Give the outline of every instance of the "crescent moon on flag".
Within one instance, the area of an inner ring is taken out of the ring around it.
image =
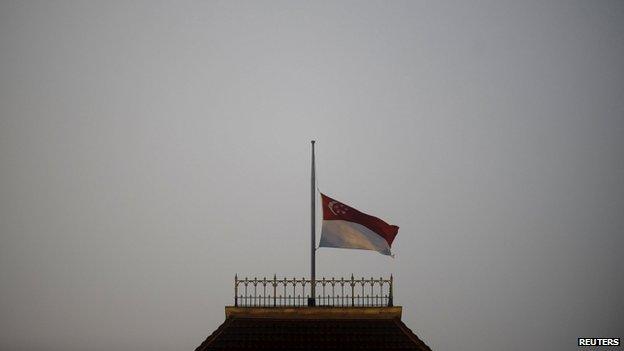
[[[338,202],[334,201],[330,201],[328,204],[328,207],[333,214],[336,215],[340,215],[334,211],[333,206]]]

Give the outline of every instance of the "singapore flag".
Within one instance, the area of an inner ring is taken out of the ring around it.
[[[323,218],[321,236],[319,247],[327,247],[356,249],[373,250],[385,255],[391,255],[390,247],[393,241],[398,232],[399,227],[395,225],[391,225],[376,217],[361,212],[345,204],[331,198],[321,193],[322,201]]]

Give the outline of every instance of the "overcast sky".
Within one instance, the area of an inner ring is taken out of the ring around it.
[[[624,242],[624,1],[579,1],[376,2],[318,1],[130,2],[0,1],[0,350],[194,350],[224,319],[224,306],[233,303],[233,276],[309,276],[309,205],[310,139],[317,139],[318,185],[324,193],[401,227],[393,246],[396,260],[371,251],[320,249],[317,255],[317,276],[395,275],[395,304],[403,306],[404,322],[434,350],[575,350],[577,337],[624,337],[624,293],[622,253]]]

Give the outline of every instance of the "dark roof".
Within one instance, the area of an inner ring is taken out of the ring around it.
[[[377,318],[364,314],[359,317],[353,313],[338,318],[321,314],[317,317],[309,315],[304,318],[292,318],[291,313],[284,318],[279,318],[273,313],[268,317],[264,317],[244,315],[230,315],[221,326],[198,347],[195,351],[222,350],[337,350],[351,349],[364,350],[415,350],[430,351],[429,347],[422,342],[399,318]]]

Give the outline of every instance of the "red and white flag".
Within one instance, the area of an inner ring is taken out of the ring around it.
[[[390,247],[393,241],[398,232],[399,227],[395,225],[391,225],[376,217],[361,212],[345,204],[331,198],[321,193],[322,200],[323,218],[320,247],[327,247],[356,249],[373,250],[385,255],[391,255]]]

